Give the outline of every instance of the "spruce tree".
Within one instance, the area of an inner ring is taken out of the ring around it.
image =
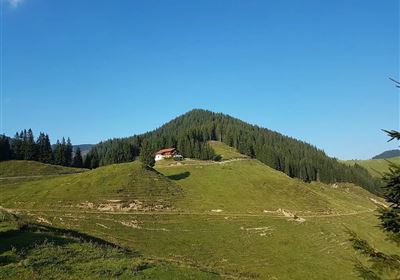
[[[68,137],[65,147],[65,166],[71,166],[72,162],[73,151],[73,147],[70,138]]]
[[[153,167],[155,164],[155,159],[154,152],[153,148],[151,144],[152,143],[147,140],[144,140],[142,143],[140,155],[140,159],[143,165],[146,166]]]
[[[400,279],[400,255],[396,254],[389,255],[382,252],[373,247],[369,243],[358,236],[354,231],[348,230],[351,237],[350,240],[353,244],[353,248],[367,258],[370,265],[366,265],[360,262],[357,262],[355,267],[360,277],[370,280],[389,279]],[[378,216],[381,222],[381,228],[388,235],[388,240],[393,242],[398,246],[400,246],[400,165],[397,165],[391,162],[390,164],[389,171],[385,174],[383,178],[386,184],[383,188],[384,190],[384,197],[389,206],[388,208],[382,207],[379,210],[380,214]],[[400,132],[393,130],[390,131],[384,130],[389,135],[391,141],[394,139],[400,140]]]
[[[391,233],[394,238],[400,242],[400,165],[395,164],[391,162],[390,163],[389,171],[385,174],[383,179],[386,183],[384,190],[384,197],[389,206],[388,208],[382,208],[381,213],[379,217],[381,221],[381,225],[383,229],[387,232]],[[392,138],[391,140],[395,139],[400,140],[400,134],[398,131],[396,136],[389,134]]]
[[[27,160],[37,160],[37,147],[35,142],[34,139],[33,133],[31,129],[28,129],[28,131],[24,130],[24,145],[23,143],[24,151],[24,159]]]
[[[37,150],[37,157],[38,161],[45,163],[52,163],[52,150],[49,138],[47,134],[41,133],[40,133],[38,138],[36,142]]]
[[[77,149],[76,149],[74,157],[73,156],[72,166],[79,168],[82,168],[83,166],[83,162],[80,148],[78,146]]]
[[[4,135],[0,135],[0,161],[4,161],[12,159],[11,158],[11,150],[9,138]]]

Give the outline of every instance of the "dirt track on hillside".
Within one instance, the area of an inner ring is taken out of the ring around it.
[[[49,209],[45,210],[35,209],[14,208],[12,209],[8,208],[7,210],[14,212],[29,213],[58,213],[93,214],[97,214],[120,215],[151,215],[155,216],[159,215],[194,216],[209,216],[232,217],[261,217],[281,219],[289,219],[290,217],[283,215],[274,215],[263,213],[252,213],[218,212],[190,212],[168,211],[132,211],[128,212],[112,211],[81,211],[77,209]],[[371,213],[375,211],[375,209],[370,209],[361,211],[345,213],[323,214],[318,213],[312,214],[300,215],[296,215],[300,218],[328,218],[346,216],[354,216],[363,214],[367,213]]]

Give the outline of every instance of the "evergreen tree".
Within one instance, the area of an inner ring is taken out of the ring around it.
[[[53,154],[53,163],[56,165],[63,165],[63,156],[62,145],[58,139],[54,147]]]
[[[83,166],[83,162],[80,148],[78,146],[77,149],[76,149],[74,157],[73,156],[72,166],[79,168],[82,168]]]
[[[37,160],[37,147],[35,142],[34,139],[33,133],[31,129],[28,129],[28,131],[24,130],[23,137],[24,157],[25,160]]]
[[[15,159],[20,160],[24,158],[23,147],[23,140],[22,131],[21,134],[17,132],[11,142],[12,158]]]
[[[385,174],[384,178],[386,185],[384,188],[384,197],[387,203],[389,203],[390,207],[381,209],[381,214],[379,217],[381,221],[382,228],[386,231],[390,233],[400,242],[400,166],[390,162],[389,172]],[[400,140],[400,133],[398,132],[394,136],[392,132],[387,133],[393,138],[390,141],[394,139]]]
[[[391,255],[386,254],[374,248],[365,240],[359,237],[354,231],[348,230],[353,247],[357,251],[369,259],[370,266],[366,265],[360,262],[356,263],[355,268],[361,278],[368,279],[378,280],[383,279],[400,279],[400,255],[393,254]],[[400,243],[400,165],[398,165],[391,163],[389,171],[385,174],[384,178],[386,185],[384,188],[384,197],[389,206],[388,208],[381,208],[379,217],[383,231],[389,236],[388,240],[395,242],[399,247]],[[395,138],[399,140],[400,138],[400,133]]]
[[[72,164],[73,148],[70,138],[68,137],[65,148],[65,166],[71,166]]]
[[[0,161],[3,161],[10,160],[12,155],[11,150],[9,138],[4,135],[0,135]]]
[[[40,133],[38,138],[36,142],[37,150],[37,160],[44,163],[52,163],[52,150],[49,138],[47,134],[41,133]]]
[[[91,169],[91,164],[92,156],[88,153],[84,158],[83,163],[83,167],[86,168]]]
[[[155,161],[154,150],[150,142],[146,140],[144,140],[142,144],[140,155],[140,159],[143,165],[152,167],[155,165]]]
[[[360,238],[354,231],[348,230],[351,237],[350,240],[352,243],[354,249],[363,255],[368,258],[369,266],[358,261],[355,267],[361,278],[370,280],[389,279],[400,279],[400,255],[396,254],[388,255],[372,247],[367,241]],[[386,183],[384,190],[384,197],[389,206],[386,208],[381,207],[379,211],[380,213],[379,218],[381,222],[381,229],[389,236],[388,240],[394,242],[400,247],[400,166],[390,162],[389,172],[386,173],[383,178]],[[389,141],[395,139],[400,140],[400,132],[392,130],[392,131],[383,130],[388,134],[391,139]],[[400,83],[397,82],[399,86],[400,88]]]

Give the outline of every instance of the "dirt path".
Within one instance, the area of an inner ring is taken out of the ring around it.
[[[190,163],[191,160],[189,160],[185,163],[181,163],[180,165],[178,161],[176,164],[166,165],[154,166],[157,168],[171,168],[176,167],[195,166],[200,166],[217,165],[221,165],[238,161],[253,160],[249,158],[235,158],[233,159],[226,160],[220,161],[210,161],[196,162]]]
[[[244,213],[224,212],[220,213],[216,212],[189,212],[167,211],[132,211],[128,212],[108,211],[83,211],[72,209],[45,209],[41,210],[37,209],[17,209],[7,209],[15,212],[52,213],[64,213],[87,214],[92,214],[123,215],[151,215],[155,216],[160,215],[192,216],[209,216],[232,217],[264,217],[282,219],[288,219],[288,217],[283,215],[278,215],[270,213]],[[338,214],[316,214],[298,215],[298,217],[303,218],[328,218],[346,216],[354,216],[367,213],[371,213],[375,211],[375,209],[369,209],[367,210]]]

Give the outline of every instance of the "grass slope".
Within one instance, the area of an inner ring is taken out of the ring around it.
[[[37,176],[42,176],[55,175],[77,173],[86,171],[86,169],[67,167],[55,165],[45,164],[40,162],[34,161],[12,160],[0,162],[0,178],[8,177]]]
[[[1,205],[8,207],[13,207],[17,204],[26,207],[40,208],[47,207],[64,209],[79,206],[83,209],[89,209],[94,208],[100,204],[103,204],[104,208],[128,207],[130,203],[142,204],[141,208],[154,206],[161,204],[166,207],[170,206],[172,200],[180,194],[181,189],[173,182],[161,175],[149,170],[143,169],[138,161],[132,163],[118,164],[103,167],[82,173],[72,174],[54,177],[46,177],[39,180],[29,181],[9,180],[0,185],[0,190],[1,196],[0,201]]]
[[[181,274],[176,266],[192,273],[205,272],[201,277],[219,277],[233,279],[358,279],[354,266],[356,255],[348,240],[349,236],[345,232],[346,227],[350,228],[384,252],[393,253],[397,247],[384,241],[385,237],[377,226],[378,222],[374,211],[382,200],[361,188],[350,184],[327,185],[319,183],[307,184],[270,168],[256,160],[243,158],[237,159],[235,154],[231,159],[216,163],[186,160],[178,164],[169,160],[157,165],[157,170],[165,176],[150,170],[143,170],[138,163],[112,165],[87,172],[31,181],[8,181],[0,186],[0,205],[17,210],[28,215],[38,223],[48,226],[82,232],[139,253],[145,258],[160,263],[166,263],[174,268],[165,268],[165,274],[159,274],[157,279],[179,279]],[[138,206],[140,200],[145,206]],[[133,204],[134,208],[126,207]]]
[[[389,166],[390,162],[397,164],[400,164],[400,157],[393,157],[395,158],[381,159],[361,160],[348,160],[343,162],[352,165],[357,164],[365,168],[369,171],[372,176],[379,178],[381,178],[386,171],[387,173]]]
[[[207,141],[214,150],[216,155],[221,155],[221,156],[223,160],[227,160],[239,158],[248,158],[248,157],[240,153],[234,148],[230,147],[223,143],[218,141]]]
[[[158,262],[145,258],[133,250],[127,250],[106,241],[74,231],[55,228],[50,226],[24,222],[17,223],[18,217],[5,211],[0,210],[0,279],[109,279],[113,278],[124,279],[171,279],[172,274],[178,279],[219,279],[216,275],[189,268]]]

